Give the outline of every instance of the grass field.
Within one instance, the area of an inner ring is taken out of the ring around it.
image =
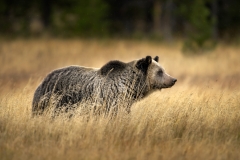
[[[220,44],[213,52],[195,56],[184,56],[181,52],[181,45],[177,43],[172,45],[142,41],[114,40],[99,41],[95,40],[77,40],[35,39],[33,40],[18,40],[6,41],[0,40],[0,159],[106,159],[210,159],[240,159],[240,48],[235,46]],[[110,60],[117,59],[126,62],[144,57],[147,55],[160,56],[160,62],[169,74],[179,80],[172,88],[156,92],[132,106],[132,112],[128,115],[121,113],[114,119],[99,117],[91,117],[88,122],[82,117],[75,117],[71,119],[60,117],[53,120],[46,116],[35,118],[31,118],[31,104],[34,92],[37,86],[41,81],[51,70],[69,65],[80,65],[92,67],[100,67]]]

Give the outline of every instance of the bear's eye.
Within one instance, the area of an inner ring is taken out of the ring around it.
[[[162,76],[163,72],[164,71],[160,70],[158,71],[158,75]]]

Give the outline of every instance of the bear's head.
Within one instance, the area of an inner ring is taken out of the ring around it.
[[[151,56],[146,56],[146,57],[141,59],[136,62],[136,68],[142,72],[143,72],[144,75],[146,75],[146,83],[150,90],[166,88],[172,87],[175,83],[178,80],[174,78],[167,74],[163,67],[158,63],[159,58],[157,55],[153,60]]]

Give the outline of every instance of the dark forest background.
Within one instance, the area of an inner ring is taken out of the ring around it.
[[[185,39],[185,45],[189,48],[206,47],[210,46],[219,40],[231,41],[239,40],[240,26],[240,0],[148,0],[31,0],[0,0],[0,34],[3,36],[29,36],[50,35],[56,37],[126,37],[159,39],[163,40],[170,41],[174,38],[179,37]]]

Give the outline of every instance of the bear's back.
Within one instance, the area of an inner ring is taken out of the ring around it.
[[[34,96],[33,103],[34,104],[38,103],[42,97],[47,96],[47,98],[53,94],[60,94],[64,91],[65,92],[70,92],[77,89],[78,88],[87,83],[95,78],[97,73],[96,70],[97,69],[83,67],[81,66],[70,66],[58,69],[57,69],[49,73],[38,87],[35,92]]]

